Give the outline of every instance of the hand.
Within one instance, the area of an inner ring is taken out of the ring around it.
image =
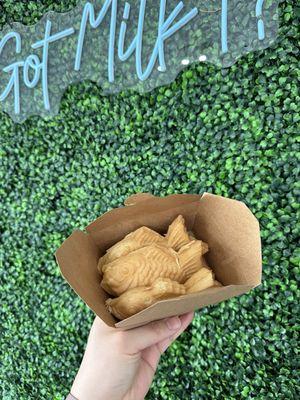
[[[143,400],[147,394],[155,373],[160,357],[177,337],[183,332],[193,319],[192,312],[179,317],[174,317],[150,323],[144,326],[125,331],[119,331],[106,325],[96,316],[91,329],[85,353],[79,370],[72,387],[71,394],[79,400]]]

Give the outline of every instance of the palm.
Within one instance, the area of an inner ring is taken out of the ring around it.
[[[151,384],[159,361],[161,355],[168,347],[186,328],[192,320],[193,316],[193,313],[187,313],[182,319],[182,326],[179,332],[174,336],[170,338],[164,340],[153,345],[134,355],[135,359],[135,366],[136,370],[135,375],[132,386],[127,393],[123,400],[143,400],[147,393]]]
[[[147,394],[155,373],[161,355],[168,347],[185,329],[193,318],[193,312],[177,317],[171,318],[166,321],[160,321],[127,331],[120,332],[107,326],[101,319],[95,318],[89,337],[82,363],[72,387],[72,394],[78,398],[98,399],[103,398],[130,400],[143,400]],[[101,398],[98,390],[101,383]]]
[[[153,345],[139,353],[139,357],[137,360],[137,369],[134,381],[132,386],[127,394],[123,400],[140,400],[144,399],[146,394],[148,391],[154,376],[161,355],[162,349],[162,341],[160,343]]]

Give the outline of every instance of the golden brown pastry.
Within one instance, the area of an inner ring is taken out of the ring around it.
[[[184,283],[187,293],[193,293],[198,292],[210,287],[214,286],[215,281],[214,279],[214,275],[211,269],[204,267],[194,274]]]
[[[110,248],[109,248],[104,256],[100,258],[98,265],[99,272],[104,272],[104,265],[110,263],[115,260],[130,253],[131,252],[146,245],[154,243],[160,243],[165,242],[165,238],[158,233],[154,231],[149,228],[144,226],[127,235],[124,239],[118,242]]]
[[[139,312],[160,300],[191,293],[198,292],[210,287],[222,287],[221,283],[215,280],[214,272],[207,266],[204,254],[208,252],[208,245],[204,242],[195,238],[194,234],[186,229],[184,218],[180,214],[169,227],[167,234],[163,236],[147,227],[142,227],[129,234],[122,240],[107,250],[106,254],[99,260],[98,267],[103,276],[101,286],[107,293],[118,297],[114,299],[108,299],[106,303],[108,310],[119,319],[124,319]]]
[[[150,306],[159,300],[170,298],[185,294],[185,286],[166,278],[159,278],[150,286],[138,287],[127,291],[117,298],[113,299],[109,299],[105,302],[108,309],[114,316],[121,320],[129,317]]]
[[[190,242],[190,238],[186,228],[184,219],[182,215],[179,215],[172,223],[169,227],[166,236],[167,241],[168,245],[174,249],[174,250],[178,251],[181,247]]]
[[[214,281],[214,287],[222,287],[223,286],[219,281],[215,280]]]
[[[127,290],[135,287],[151,285],[157,279],[161,277],[175,280],[180,283],[185,281],[194,273],[199,270],[199,264],[187,263],[181,266],[179,256],[173,249],[156,244],[153,244],[136,250],[108,264],[106,264],[101,284],[102,288],[110,294],[118,296]]]
[[[178,256],[180,265],[183,269],[187,264],[189,267],[193,266],[197,269],[199,269],[203,266],[202,261],[202,255],[206,253],[208,251],[208,247],[207,244],[199,240],[194,240],[181,247],[179,251],[178,252]]]

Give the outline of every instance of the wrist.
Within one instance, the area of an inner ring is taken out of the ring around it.
[[[76,399],[70,398],[71,400],[122,400],[122,396],[112,394],[114,393],[113,389],[110,385],[108,386],[104,383],[106,379],[100,379],[98,371],[87,371],[80,369],[73,383],[70,394]]]

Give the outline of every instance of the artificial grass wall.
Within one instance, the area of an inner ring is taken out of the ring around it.
[[[59,115],[46,121],[34,116],[22,125],[16,125],[4,113],[0,115],[0,398],[5,400],[64,399],[79,365],[93,315],[62,280],[53,256],[54,251],[75,228],[81,228],[109,208],[119,206],[128,195],[137,191],[149,191],[159,195],[177,192],[199,193],[207,191],[245,201],[260,221],[262,234],[264,267],[262,285],[249,294],[200,311],[189,329],[168,351],[162,360],[147,399],[296,399],[300,390],[297,372],[297,315],[299,311],[299,253],[296,249],[299,186],[296,182],[299,170],[297,135],[299,131],[299,96],[296,79],[299,75],[296,20],[297,13],[296,2],[289,0],[280,4],[280,35],[275,45],[267,50],[250,54],[225,72],[207,64],[198,64],[184,71],[174,83],[145,95],[127,92],[111,97],[103,96],[100,88],[88,83],[71,87],[65,94]],[[76,1],[30,1],[2,0],[0,6],[0,27],[13,20],[33,24],[48,10],[64,11],[75,5]]]

